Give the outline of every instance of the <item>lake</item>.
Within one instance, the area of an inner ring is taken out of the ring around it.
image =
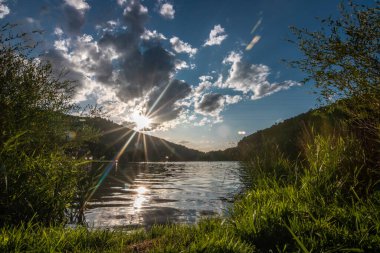
[[[226,214],[234,196],[244,188],[240,178],[241,166],[238,162],[166,162],[164,163],[131,163],[123,167],[114,168],[96,191],[89,203],[89,207],[85,213],[86,221],[90,227],[126,227],[143,226],[148,227],[153,224],[178,223],[195,223],[202,217]]]

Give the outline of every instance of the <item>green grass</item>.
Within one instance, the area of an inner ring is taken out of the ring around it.
[[[178,225],[154,226],[148,230],[138,230],[130,232],[114,230],[92,230],[82,227],[73,229],[62,227],[47,227],[30,223],[15,227],[3,227],[0,231],[0,252],[153,252],[380,252],[380,192],[374,190],[376,185],[365,179],[361,173],[369,170],[363,166],[365,158],[357,142],[352,137],[317,136],[305,143],[303,159],[292,161],[277,152],[275,148],[266,147],[263,154],[258,154],[247,166],[246,171],[252,187],[235,201],[229,217],[203,220],[195,225]]]

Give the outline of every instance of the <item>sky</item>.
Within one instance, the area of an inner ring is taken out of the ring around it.
[[[10,22],[20,24],[17,29],[24,31],[43,30],[36,40],[40,42],[38,57],[43,61],[50,61],[56,74],[63,70],[69,72],[64,78],[77,81],[74,100],[79,105],[96,104],[101,106],[110,120],[188,147],[204,151],[217,150],[235,146],[242,137],[314,108],[318,105],[312,84],[301,85],[301,80],[306,76],[300,71],[289,67],[283,60],[294,60],[302,57],[296,45],[287,41],[293,38],[289,26],[316,30],[321,26],[316,17],[338,16],[338,0],[179,0],[0,0],[0,23]]]

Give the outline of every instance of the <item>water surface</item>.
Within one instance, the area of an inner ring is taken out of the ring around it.
[[[89,208],[85,214],[88,225],[96,227],[110,227],[149,226],[155,223],[161,224],[170,223],[195,223],[203,216],[225,215],[227,211],[233,196],[241,190],[243,186],[240,180],[240,164],[236,162],[167,162],[165,163],[131,163],[124,167],[112,170],[93,196],[89,204]]]

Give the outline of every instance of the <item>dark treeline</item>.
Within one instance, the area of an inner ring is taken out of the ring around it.
[[[250,161],[254,155],[261,153],[263,149],[268,146],[276,146],[282,153],[291,158],[296,159],[302,151],[302,140],[312,128],[314,133],[325,134],[340,130],[342,126],[349,116],[341,110],[331,107],[321,107],[285,120],[268,128],[260,130],[243,138],[238,142],[237,146],[223,150],[207,152],[202,158],[206,160],[233,161]]]
[[[89,149],[92,156],[97,159],[102,158],[108,160],[114,159],[115,157],[127,142],[131,139],[129,144],[119,158],[120,162],[135,162],[156,161],[160,162],[167,161],[192,161],[199,160],[203,153],[199,151],[188,148],[147,134],[137,132],[105,119],[97,117],[93,118],[85,118],[85,123],[98,131],[97,139],[89,143]]]

